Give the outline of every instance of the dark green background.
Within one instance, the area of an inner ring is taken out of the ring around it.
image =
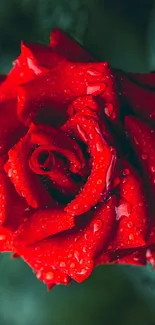
[[[7,72],[11,67],[11,63],[16,57],[19,52],[20,43],[21,39],[34,41],[47,42],[52,27],[59,26],[79,40],[100,59],[107,60],[115,67],[136,72],[155,70],[155,1],[111,0],[106,1],[94,0],[0,0],[0,67],[1,73]],[[18,259],[12,261],[8,254],[0,256],[0,325],[101,325],[155,325],[155,273],[150,266],[143,268],[124,266],[107,266],[97,268],[89,279],[82,284],[73,283],[68,287],[55,287],[51,292],[47,292],[46,288],[42,283],[35,279],[35,276],[25,263]]]

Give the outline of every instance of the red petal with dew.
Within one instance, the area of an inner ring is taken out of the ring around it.
[[[92,217],[87,226],[81,227],[82,218],[79,225],[80,229],[79,230],[77,225],[76,229],[70,232],[65,232],[34,244],[26,247],[20,246],[22,245],[17,246],[15,250],[31,267],[36,269],[36,262],[37,264],[37,271],[44,269],[45,265],[49,268],[55,268],[67,274],[78,282],[82,281],[88,277],[92,271],[93,267],[93,260],[98,251],[104,248],[103,247],[107,245],[112,235],[113,229],[115,225],[115,197],[112,197],[104,204],[95,209],[92,213]],[[91,214],[87,215],[90,219]]]
[[[111,71],[107,63],[74,63],[66,62],[53,69],[48,73],[34,80],[19,87],[18,96],[18,113],[20,118],[24,123],[28,124],[33,121],[43,119],[45,114],[52,121],[61,125],[67,118],[67,106],[77,97],[85,95],[100,96],[103,100],[103,109],[110,120],[115,120],[118,116],[118,104],[115,81]]]

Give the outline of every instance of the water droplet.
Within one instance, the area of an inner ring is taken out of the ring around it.
[[[64,92],[68,95],[72,94],[71,93],[71,90],[68,88],[69,89],[65,89]]]
[[[105,92],[106,85],[102,82],[98,82],[100,83],[89,84],[87,87],[87,95],[98,95],[102,93],[104,90]]]
[[[101,220],[99,219],[97,219],[93,225],[93,227],[94,233],[95,233],[101,229],[103,224]]]
[[[12,170],[10,168],[8,171],[8,177],[12,177]]]
[[[78,251],[75,251],[74,254],[74,256],[77,260],[79,263],[79,257],[80,255]]]
[[[127,224],[128,228],[132,228],[133,226],[133,222],[131,221],[130,220]]]
[[[41,279],[42,273],[43,272],[39,271],[36,273],[36,278],[39,279]]]
[[[66,266],[65,262],[60,262],[60,267],[64,267],[62,268],[66,267]]]
[[[133,138],[135,143],[136,143],[138,146],[139,142],[135,136],[134,138]]]
[[[52,272],[47,272],[45,276],[46,280],[53,280],[54,276],[54,273]]]
[[[151,170],[154,174],[155,170],[155,166],[151,166]]]
[[[128,169],[124,169],[123,172],[123,176],[128,176],[130,174],[130,170]]]
[[[30,211],[30,207],[28,207],[24,210],[26,211]]]
[[[141,202],[139,202],[139,206],[141,207],[145,205],[144,204],[141,200]]]
[[[79,273],[78,271],[77,274],[82,275],[86,274],[87,272],[87,270],[86,269],[82,269]]]
[[[75,268],[75,263],[72,262],[70,265],[70,268]]]
[[[123,202],[117,207],[115,207],[116,215],[116,220],[119,220],[124,217],[129,217],[131,213],[132,209],[132,207],[130,203],[124,200],[122,200]]]
[[[6,236],[4,235],[0,235],[0,240],[5,240],[6,238]]]
[[[103,147],[101,143],[96,143],[96,148],[98,152],[102,152],[103,151]]]
[[[98,185],[103,183],[103,181],[104,180],[100,179],[96,181],[98,182],[97,183]]]
[[[87,251],[85,246],[84,245],[83,249],[82,249],[85,254],[86,252]]]
[[[147,154],[142,154],[142,156],[141,156],[143,160],[145,160],[149,157],[148,156]]]
[[[132,234],[129,235],[129,240],[133,240],[132,241],[134,240],[134,235]]]
[[[150,258],[152,256],[151,251],[152,250],[148,249],[146,251],[146,258]]]
[[[87,134],[84,130],[80,125],[77,125],[77,129],[83,140],[86,142],[88,141],[87,136]]]
[[[91,75],[92,76],[97,76],[95,77],[100,76],[103,74],[101,72],[96,70],[92,68],[92,69],[87,70],[87,73]]]
[[[78,209],[79,207],[78,203],[77,205],[76,203],[73,207],[74,210]]]
[[[111,179],[113,172],[116,160],[116,156],[114,155],[112,155],[112,158],[106,174],[106,188],[109,189],[109,186],[111,182]]]
[[[114,108],[112,103],[107,103],[105,108],[104,109],[105,113],[108,117],[112,117],[112,116],[114,112]]]

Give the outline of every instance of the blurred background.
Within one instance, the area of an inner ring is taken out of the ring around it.
[[[108,60],[113,67],[135,72],[145,72],[155,70],[155,1],[147,0],[32,0],[0,0],[0,72],[4,73],[8,72],[14,60],[20,51],[20,40],[26,40],[47,43],[51,29],[55,27],[60,27],[82,43],[100,60]],[[8,254],[0,254],[0,325],[103,325],[155,325],[155,273],[150,266],[144,268],[127,266],[110,266],[98,267],[90,278],[82,284],[71,283],[68,287],[58,286],[48,293],[46,287],[36,279],[34,274],[24,262],[18,259],[12,260]]]

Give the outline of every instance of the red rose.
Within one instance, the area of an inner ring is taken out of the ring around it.
[[[154,264],[155,255],[153,247],[155,241],[154,224],[154,204],[153,199],[155,195],[154,132],[155,75],[126,75],[122,72],[111,70],[107,63],[98,62],[77,43],[62,32],[56,29],[52,32],[49,46],[22,43],[21,53],[8,76],[1,78],[0,93],[1,122],[0,137],[0,250],[12,252],[14,257],[22,257],[32,268],[38,278],[51,287],[56,284],[67,284],[72,279],[81,282],[90,275],[95,265],[107,263],[127,263],[143,265],[148,261]]]

